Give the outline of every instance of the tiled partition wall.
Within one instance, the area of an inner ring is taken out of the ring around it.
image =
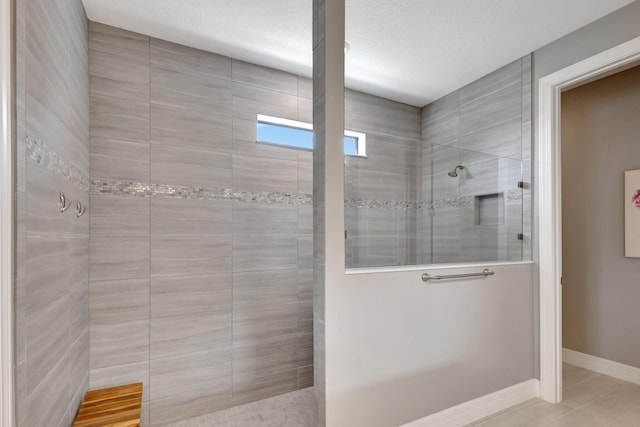
[[[424,201],[429,202],[421,212],[418,223],[423,239],[421,249],[422,263],[441,263],[487,261],[517,261],[531,258],[531,56],[528,55],[424,107],[422,111],[422,192]],[[499,212],[499,217],[480,218],[482,210],[480,203],[488,204],[487,209],[493,213]],[[457,164],[465,164],[465,169],[455,178],[448,176]],[[524,233],[524,241],[517,240],[518,233]],[[524,181],[524,189],[517,187],[520,180]]]
[[[91,122],[91,225],[90,270],[91,386],[100,386],[132,380],[144,380],[144,411],[153,426],[313,385],[312,308],[312,259],[311,152],[256,144],[256,113],[311,122],[311,81],[298,77],[91,22],[90,28]]]
[[[16,0],[16,83],[17,133],[17,251],[15,333],[17,427],[70,427],[89,380],[88,254],[89,248],[89,214],[76,218],[76,202],[87,206],[89,199],[89,119],[87,21],[81,1]],[[63,213],[58,210],[59,192],[64,192],[70,208]]]

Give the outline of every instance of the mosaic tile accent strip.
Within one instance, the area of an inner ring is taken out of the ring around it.
[[[371,199],[366,199],[355,198],[351,199],[345,199],[345,207],[352,208],[382,209],[403,210],[415,210],[423,207],[426,202],[410,201],[383,201]]]
[[[474,205],[473,204],[475,196],[459,196],[459,197],[443,199],[431,202],[425,202],[427,209],[431,210],[435,210],[446,207],[456,208]]]
[[[53,174],[67,181],[76,187],[83,191],[89,191],[89,177],[85,175],[75,166],[61,157],[56,153],[48,148],[44,142],[27,134],[26,139],[26,151],[27,157],[31,159],[40,166],[43,167]]]
[[[267,203],[274,203],[292,205],[312,205],[312,195],[280,192],[262,191],[244,191],[228,189],[215,189],[165,184],[153,184],[134,182],[92,180],[90,186],[90,194],[95,195],[130,195],[136,197],[175,198],[201,200],[234,200],[244,202]]]
[[[472,206],[476,195],[466,195],[452,198],[443,199],[431,202],[422,202],[424,208],[431,210],[434,210],[445,207],[457,208],[462,207]],[[523,197],[521,188],[503,191],[505,203],[509,204],[521,202]]]
[[[294,205],[312,205],[313,201],[311,194],[264,191],[247,191],[228,189],[216,189],[165,184],[153,184],[137,182],[98,180],[91,180],[75,166],[58,155],[47,147],[46,143],[27,134],[27,156],[37,164],[82,190],[88,191],[93,195],[130,195],[136,197],[150,197],[192,199],[199,200],[234,200],[243,202]],[[344,200],[346,208],[370,209],[415,210],[421,209],[436,210],[445,207],[458,208],[472,205],[474,201],[474,196],[461,196],[433,201],[404,201],[352,198]],[[512,189],[504,192],[505,203],[516,203],[522,200],[522,189]]]
[[[509,190],[505,191],[505,199],[506,203],[510,203],[519,202],[523,200],[523,190],[521,189],[511,189],[513,190]]]
[[[171,198],[202,200],[232,200],[240,202],[293,205],[313,205],[312,195],[307,193],[294,193],[263,191],[247,191],[222,188],[216,189],[166,184],[155,184],[136,182],[101,180],[90,180],[90,195],[126,195],[136,197]],[[360,209],[418,210],[419,209],[435,210],[446,207],[457,208],[473,205],[475,196],[466,196],[443,199],[436,201],[400,201],[351,198],[345,200],[345,207]],[[522,190],[505,190],[505,197],[506,203],[512,203],[522,200]]]

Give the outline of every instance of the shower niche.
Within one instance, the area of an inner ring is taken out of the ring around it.
[[[504,193],[490,193],[492,194],[478,195],[474,197],[474,225],[495,225],[504,224]]]

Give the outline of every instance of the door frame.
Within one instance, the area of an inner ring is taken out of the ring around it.
[[[562,210],[561,163],[561,91],[595,80],[640,60],[640,36],[543,77],[538,81],[538,114],[537,189],[539,221],[538,226],[539,258],[540,337],[540,399],[556,404],[562,400],[562,289],[561,285],[562,267]]]
[[[14,409],[14,300],[13,284],[14,248],[13,230],[14,212],[14,126],[15,117],[13,95],[13,60],[14,56],[13,32],[14,2],[10,0],[0,0],[0,164],[0,427],[13,427],[15,422]]]

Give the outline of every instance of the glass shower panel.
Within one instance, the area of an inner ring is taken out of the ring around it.
[[[424,147],[422,162],[422,197],[424,201],[419,217],[422,221],[421,232],[422,264],[456,263],[488,261],[522,261],[523,246],[521,238],[523,221],[522,209],[523,189],[519,187],[522,180],[522,164],[520,160],[467,150],[445,145],[432,144]]]
[[[346,3],[346,40],[350,48],[345,50],[345,129],[366,133],[366,157],[345,156],[345,235],[346,267],[353,268],[433,264],[514,261],[530,259],[531,211],[530,181],[531,111],[531,56],[527,55],[461,87],[439,86],[436,78],[401,78],[416,66],[411,60],[395,54],[402,48],[381,43],[373,50],[368,42],[376,36],[376,28],[367,24],[358,12],[362,4],[351,1]],[[421,70],[420,75],[429,75],[429,69]],[[408,29],[398,27],[399,33]]]
[[[461,237],[460,262],[489,261],[516,261],[522,259],[522,241],[518,239],[522,231],[522,189],[518,186],[522,178],[522,168],[520,160],[502,157],[460,149],[460,162],[466,166],[459,177],[460,191],[459,201],[460,211],[460,233]]]
[[[346,267],[363,267],[523,260],[523,243],[520,239],[523,225],[523,190],[518,184],[523,180],[521,160],[461,149],[451,145],[428,144],[418,141],[379,137],[370,139],[370,158],[345,157],[345,189]],[[396,151],[396,157],[385,157],[385,153]]]
[[[416,177],[419,141],[382,134],[378,132],[367,132],[367,157],[345,156],[345,186],[346,266],[351,267],[363,267],[416,264],[418,239],[417,227],[417,189],[418,185]]]
[[[423,182],[428,182],[429,185],[423,188],[423,198],[428,201],[427,207],[431,224],[431,258],[428,263],[453,263],[461,261],[462,236],[460,232],[461,226],[461,215],[460,182],[465,179],[465,171],[456,167],[461,164],[459,149],[448,145],[431,144],[428,151],[422,159],[431,165],[430,175],[423,177]],[[455,169],[457,176],[453,177],[449,175],[454,173]]]

